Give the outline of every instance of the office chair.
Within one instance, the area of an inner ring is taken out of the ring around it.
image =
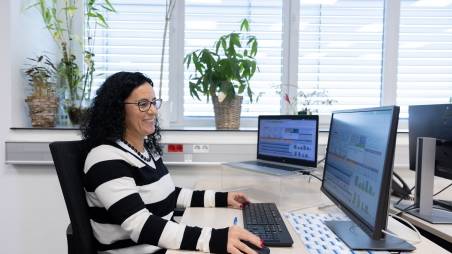
[[[53,142],[49,144],[50,149],[64,198],[70,219],[70,223],[66,232],[68,247],[68,254],[92,254],[96,253],[95,248],[95,241],[89,219],[87,202],[86,202],[82,179],[83,173],[83,168],[85,156],[83,146],[83,141],[61,141],[59,142]]]

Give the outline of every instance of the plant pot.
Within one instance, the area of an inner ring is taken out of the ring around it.
[[[28,105],[29,109],[29,114],[31,121],[32,127],[54,127],[56,122],[56,116],[58,108],[58,97],[54,96],[46,96],[32,95],[27,97],[25,101]]]
[[[73,106],[69,106],[67,110],[68,116],[70,120],[72,125],[80,125],[81,122],[83,118],[86,114],[87,113],[87,109],[86,108],[82,108],[75,106],[71,105]]]
[[[239,129],[240,125],[241,106],[243,98],[243,96],[236,96],[231,100],[224,100],[220,103],[217,96],[212,96],[212,100],[214,109],[215,117],[215,124],[217,129]]]

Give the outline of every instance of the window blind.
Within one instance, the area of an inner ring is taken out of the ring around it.
[[[310,98],[312,105],[306,105],[310,110],[321,114],[325,114],[338,109],[370,107],[380,105],[381,76],[384,5],[384,0],[301,0],[300,5],[299,49],[298,70],[298,93],[303,92],[309,95],[316,91],[324,95]],[[306,106],[305,101],[298,97],[298,111]],[[327,99],[333,100],[333,105],[320,105]]]
[[[452,1],[426,1],[402,0],[401,5],[399,50],[397,92],[397,104],[401,106],[401,111],[400,118],[408,118],[408,105],[450,103],[452,96],[452,21],[451,17],[452,9]]]
[[[95,77],[92,92],[93,96],[97,89],[108,76],[119,71],[137,71],[145,73],[153,80],[156,95],[158,97],[161,55],[165,17],[165,0],[155,0],[151,1],[143,0],[130,0],[126,1],[112,0],[111,2],[117,12],[105,14],[106,21],[110,27],[106,29],[91,23],[88,29],[95,34],[95,40],[92,47],[95,55]],[[165,59],[163,72],[162,93],[163,100],[168,100],[168,57],[169,47],[167,36]]]
[[[240,23],[243,18],[247,18],[250,22],[250,34],[255,35],[258,41],[258,52],[256,59],[259,70],[250,81],[251,88],[255,95],[263,93],[257,103],[251,103],[245,94],[242,106],[242,117],[249,117],[261,114],[280,114],[280,96],[276,93],[279,88],[281,81],[282,59],[282,1],[254,0],[230,0],[226,1],[218,0],[213,1],[193,0],[185,0],[185,54],[201,48],[210,48],[214,51],[214,43],[220,36],[235,31],[240,31]],[[189,76],[194,70],[185,70],[184,101],[184,116],[213,116],[213,107],[211,102],[207,103],[205,97],[201,97],[201,101],[191,97],[189,91]]]

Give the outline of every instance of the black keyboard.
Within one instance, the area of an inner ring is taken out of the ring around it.
[[[259,236],[263,241],[266,246],[289,247],[293,245],[293,241],[281,216],[279,212],[274,203],[250,203],[244,207],[243,211],[243,215],[244,227],[251,232]]]

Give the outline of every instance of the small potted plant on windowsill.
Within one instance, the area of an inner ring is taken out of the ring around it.
[[[291,85],[287,86],[286,84],[284,91],[278,91],[277,93],[281,95],[284,102],[287,108],[288,114],[295,115],[295,114],[302,115],[311,115],[314,113],[318,113],[318,109],[313,108],[314,105],[332,105],[337,102],[337,100],[330,98],[327,91],[322,89],[317,89],[306,91],[301,90],[297,92],[295,96],[289,96],[287,91],[289,87],[296,88],[296,86]],[[296,109],[301,106],[301,110]]]
[[[190,76],[189,87],[191,96],[201,100],[199,96],[201,94],[207,97],[207,102],[211,96],[214,108],[216,129],[238,129],[240,125],[241,106],[243,98],[243,94],[246,93],[252,103],[253,101],[253,94],[249,82],[254,75],[257,69],[255,57],[258,51],[258,43],[256,37],[242,32],[249,32],[249,23],[247,19],[241,21],[240,32],[233,32],[222,36],[215,42],[215,51],[207,48],[196,50],[186,55],[184,61],[188,70],[193,63],[195,74]]]
[[[297,95],[298,95],[298,100],[300,103],[302,107],[300,111],[298,111],[298,115],[313,115],[311,114],[316,113],[319,111],[316,109],[312,109],[313,104],[314,105],[331,105],[338,102],[336,100],[329,98],[327,91],[318,89],[310,92],[299,91]]]
[[[55,125],[58,106],[58,98],[55,94],[55,82],[56,68],[51,61],[46,55],[42,55],[35,58],[27,58],[30,62],[24,72],[28,78],[28,82],[32,87],[32,94],[26,98],[25,102],[28,104],[32,127],[54,127]]]

